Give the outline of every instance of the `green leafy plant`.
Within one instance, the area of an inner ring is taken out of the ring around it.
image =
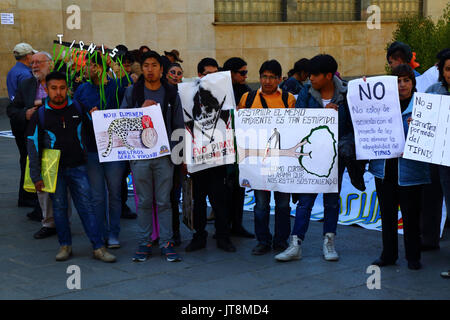
[[[399,41],[406,43],[411,47],[412,51],[416,53],[416,61],[421,65],[416,70],[422,74],[436,63],[436,54],[441,50],[445,48],[450,48],[450,2],[445,9],[443,14],[435,24],[430,17],[416,16],[406,16],[399,20],[397,27],[393,34],[393,38],[391,42],[386,45],[386,51],[392,42]],[[387,64],[386,66],[386,70],[390,70]]]

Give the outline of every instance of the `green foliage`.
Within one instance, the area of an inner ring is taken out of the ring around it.
[[[421,73],[422,73],[428,69],[436,63],[436,54],[444,48],[450,48],[450,2],[445,9],[443,14],[435,24],[430,17],[414,16],[407,16],[399,20],[397,27],[393,34],[393,40],[386,45],[386,50],[393,41],[401,41],[409,45],[414,53],[416,51],[416,61],[421,65],[416,70]]]

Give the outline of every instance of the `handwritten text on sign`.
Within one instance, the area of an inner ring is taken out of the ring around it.
[[[413,120],[410,124],[404,152],[404,157],[413,160],[450,166],[450,96],[446,96],[420,93],[415,93],[413,98],[414,104],[412,116]]]
[[[355,134],[355,140],[356,156],[358,160],[367,159],[386,159],[399,157],[403,151],[405,140],[402,121],[397,81],[397,77],[391,76],[381,76],[377,77],[368,78],[364,82],[362,78],[350,81],[348,85],[348,93],[347,97]]]
[[[238,154],[239,174],[240,185],[257,190],[268,190],[289,193],[312,193],[337,192],[338,188],[337,167],[338,117],[337,111],[331,109],[292,109],[280,108],[278,109],[240,109],[235,114],[236,140],[236,149]]]

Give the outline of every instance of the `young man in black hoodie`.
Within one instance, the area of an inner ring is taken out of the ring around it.
[[[99,226],[92,207],[90,186],[87,174],[84,129],[87,122],[87,109],[67,96],[68,89],[65,73],[53,72],[46,76],[46,91],[49,97],[44,100],[44,104],[32,115],[27,131],[27,146],[30,163],[30,176],[37,191],[42,191],[45,186],[41,172],[42,151],[44,148],[61,150],[55,194],[50,194],[53,205],[53,212],[60,248],[56,257],[56,261],[66,261],[72,254],[72,243],[70,225],[67,212],[69,204],[67,200],[67,188],[71,193],[75,206],[79,214],[84,228],[93,246],[94,258],[107,262],[114,262],[117,258],[106,251],[99,230]]]

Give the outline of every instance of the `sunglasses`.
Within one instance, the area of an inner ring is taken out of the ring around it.
[[[239,71],[236,71],[236,73],[238,73],[242,76],[244,76],[248,74],[248,70],[243,70]]]
[[[170,70],[170,73],[174,75],[180,76],[183,75],[183,72],[181,71]]]

